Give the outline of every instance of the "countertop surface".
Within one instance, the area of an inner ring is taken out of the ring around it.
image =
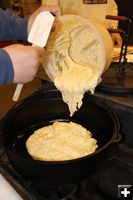
[[[9,183],[4,177],[4,176],[0,174],[0,200],[23,200],[23,198],[21,198],[21,197],[16,191]]]

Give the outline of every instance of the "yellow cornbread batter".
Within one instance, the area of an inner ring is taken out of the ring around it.
[[[75,17],[61,17],[61,23],[62,23],[56,31],[51,34],[46,47],[46,54],[43,58],[43,64],[46,71],[49,76],[53,81],[58,90],[62,92],[63,101],[67,103],[70,111],[70,116],[72,116],[76,110],[80,108],[82,104],[82,100],[85,92],[89,91],[93,94],[96,86],[97,86],[99,78],[99,73],[102,61],[103,55],[102,57],[103,50],[100,43],[97,35],[94,29],[86,23],[82,23],[82,19],[81,21],[76,20]]]
[[[89,131],[80,125],[72,122],[66,123],[68,122],[56,122],[51,125],[41,128],[34,132],[34,134],[29,137],[26,143],[26,145],[28,152],[33,158],[37,160],[50,161],[58,161],[69,160],[78,158],[94,153],[97,148],[97,140],[94,139]]]

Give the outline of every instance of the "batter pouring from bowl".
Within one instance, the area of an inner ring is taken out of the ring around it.
[[[76,110],[80,108],[82,104],[82,99],[86,91],[89,91],[93,94],[96,87],[103,72],[106,70],[110,63],[112,58],[113,44],[110,36],[106,29],[100,24],[93,20],[89,22],[85,19],[79,16],[73,15],[64,15],[59,18],[61,24],[55,32],[51,33],[48,42],[46,46],[46,53],[43,57],[43,65],[46,72],[57,88],[61,91],[63,99],[68,105],[70,112],[70,116],[72,116]]]

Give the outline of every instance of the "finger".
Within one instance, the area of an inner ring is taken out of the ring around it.
[[[55,16],[60,16],[61,15],[61,11],[59,7],[57,6],[58,7],[54,7],[50,9],[50,12]]]
[[[43,54],[45,50],[44,48],[38,46],[34,46],[34,47],[37,51],[38,56],[40,56],[40,58]]]
[[[52,31],[56,31],[57,28],[62,25],[62,24],[58,17],[56,17],[54,23],[52,27]]]
[[[51,5],[48,6],[44,5],[39,8],[39,12],[46,11],[46,10],[50,12],[52,13],[50,14],[53,14],[55,16],[60,16],[61,15],[61,11],[59,6]]]

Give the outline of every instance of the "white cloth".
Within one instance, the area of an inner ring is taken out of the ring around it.
[[[4,175],[0,174],[0,200],[23,200],[21,197],[16,191],[8,182],[3,176]]]

